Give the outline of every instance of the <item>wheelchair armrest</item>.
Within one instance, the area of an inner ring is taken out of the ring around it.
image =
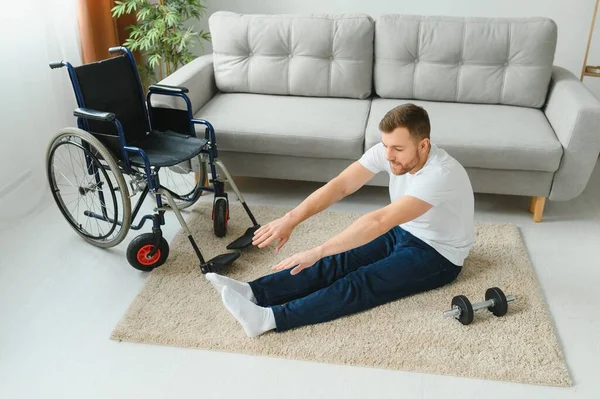
[[[102,112],[90,109],[82,108],[77,108],[74,112],[74,116],[79,117],[103,121],[115,121],[115,114],[108,112]]]
[[[154,84],[149,86],[149,91],[153,93],[159,94],[162,93],[166,94],[175,93],[188,93],[189,91],[188,89],[184,87],[165,85],[158,84]]]

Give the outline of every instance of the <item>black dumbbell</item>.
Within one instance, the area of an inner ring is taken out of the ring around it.
[[[452,300],[451,305],[451,310],[446,311],[442,314],[448,317],[453,316],[464,325],[470,324],[473,320],[474,312],[480,309],[486,308],[496,316],[500,317],[506,315],[508,308],[508,302],[514,301],[516,297],[511,295],[506,297],[499,287],[493,287],[486,290],[485,297],[485,301],[473,304],[469,300],[466,296],[462,295],[455,296]]]

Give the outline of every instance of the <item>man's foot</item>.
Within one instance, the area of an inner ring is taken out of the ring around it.
[[[246,334],[250,337],[255,337],[268,331],[276,328],[276,325],[273,311],[269,308],[261,307],[251,302],[235,291],[224,285],[221,293],[223,304],[227,309],[237,320],[242,326]]]
[[[206,279],[210,281],[218,292],[221,293],[223,287],[227,286],[248,300],[254,303],[258,302],[257,301],[249,284],[244,282],[239,281],[220,275],[216,273],[206,273]]]

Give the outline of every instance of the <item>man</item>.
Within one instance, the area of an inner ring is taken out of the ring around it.
[[[356,191],[380,171],[389,173],[390,204],[376,211],[364,215],[343,231],[317,247],[293,255],[273,267],[277,272],[247,283],[209,272],[206,277],[220,291],[224,305],[240,323],[248,336],[254,337],[273,329],[279,332],[304,325],[319,323],[369,309],[406,296],[443,286],[456,279],[474,242],[474,195],[467,173],[456,160],[430,142],[430,123],[427,111],[413,104],[404,104],[389,111],[380,122],[381,142],[371,148],[358,160],[331,181],[313,193],[297,207],[282,217],[267,224],[255,232],[253,244],[263,248],[277,240],[276,252],[287,242],[294,228],[308,218]]]

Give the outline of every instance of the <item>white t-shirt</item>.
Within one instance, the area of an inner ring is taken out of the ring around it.
[[[365,152],[359,161],[362,165],[372,172],[377,173],[384,171],[390,175],[389,187],[390,197],[392,202],[407,194],[427,202],[433,206],[429,211],[419,217],[399,226],[431,246],[455,265],[462,266],[474,242],[475,233],[474,228],[474,196],[469,177],[462,165],[443,150],[432,144],[426,163],[419,171],[414,174],[409,173],[399,176],[393,174],[389,163],[385,158],[385,150],[382,143],[378,143]]]

